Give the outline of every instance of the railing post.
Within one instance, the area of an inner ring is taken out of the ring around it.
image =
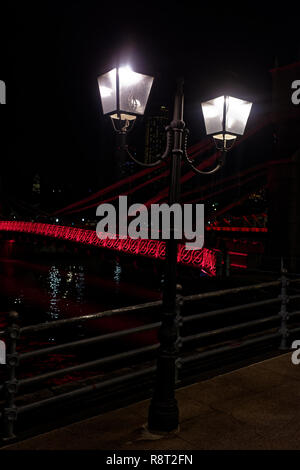
[[[6,330],[7,352],[6,363],[8,380],[5,383],[5,402],[3,414],[4,430],[4,435],[3,440],[7,441],[15,438],[14,429],[15,422],[17,418],[17,409],[15,405],[15,397],[18,387],[18,382],[16,378],[16,368],[18,365],[18,354],[16,350],[17,340],[19,338],[20,330],[18,323],[19,314],[12,310],[8,315],[8,326]]]
[[[221,278],[223,273],[223,255],[221,251],[219,250],[217,251],[216,252],[216,276],[219,278]]]
[[[279,348],[280,350],[284,350],[288,349],[287,340],[289,334],[289,330],[287,324],[289,317],[287,307],[289,301],[289,297],[287,293],[287,286],[290,284],[286,275],[287,271],[283,266],[283,262],[281,265],[281,279],[280,277],[281,285],[281,293],[279,297],[281,301],[281,308],[279,314],[281,318],[281,323],[279,331],[281,334],[281,340]]]
[[[184,301],[181,291],[182,293],[182,286],[178,284],[177,283],[176,291],[177,289],[176,302],[176,319],[175,321],[177,325],[178,331],[178,335],[176,343],[177,351],[178,353],[181,348],[182,346],[182,339],[180,334],[180,330],[183,324],[181,313]],[[175,385],[180,382],[179,376],[180,370],[182,367],[182,362],[180,357],[177,357],[175,361]]]
[[[229,277],[230,275],[230,255],[228,251],[226,250],[224,254],[224,262],[225,270],[224,268],[225,273],[225,277]]]

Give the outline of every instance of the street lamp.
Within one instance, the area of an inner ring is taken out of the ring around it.
[[[98,85],[102,103],[103,113],[110,115],[114,127],[117,132],[128,131],[130,125],[134,123],[137,115],[143,115],[144,113],[153,82],[153,77],[134,72],[128,65],[127,66],[117,67],[102,75],[98,79]]]
[[[197,174],[212,174],[219,170],[223,164],[225,155],[238,135],[242,135],[244,131],[251,107],[251,103],[230,97],[220,97],[203,103],[202,107],[207,134],[212,135],[221,154],[214,169],[207,171],[203,171],[197,168],[187,155],[187,143],[188,131],[183,120],[184,95],[183,90],[183,79],[178,79],[175,97],[172,123],[166,127],[167,139],[165,152],[153,163],[144,163],[134,158],[124,140],[123,148],[132,160],[142,166],[149,167],[158,165],[169,157],[170,173],[169,196],[169,205],[180,202],[180,181],[182,156]],[[162,323],[159,332],[160,346],[157,361],[156,383],[148,414],[148,427],[150,431],[169,432],[177,429],[179,422],[179,412],[175,392],[176,375],[178,363],[180,312],[180,297],[177,293],[176,272],[177,264],[178,241],[174,236],[175,231],[174,220],[171,220],[170,239],[166,240],[166,252],[165,273],[163,293]],[[136,117],[144,113],[154,77],[138,74],[127,67],[123,72],[123,68],[116,68],[98,78],[99,87],[103,110],[103,114],[109,114],[112,119],[114,128],[117,133],[123,135],[124,139]]]
[[[229,96],[222,96],[202,103],[202,110],[204,118],[207,135],[212,135],[218,149],[225,151],[230,149],[234,143],[238,135],[243,135],[250,112],[251,111],[252,103]]]

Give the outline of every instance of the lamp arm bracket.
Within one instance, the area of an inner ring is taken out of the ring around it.
[[[172,150],[173,136],[173,130],[171,126],[167,126],[166,128],[167,138],[166,144],[166,148],[163,154],[157,156],[157,160],[151,163],[146,163],[142,162],[134,157],[129,150],[127,145],[122,146],[129,158],[137,164],[144,167],[154,167],[160,165],[170,154]]]
[[[191,159],[188,157],[187,150],[187,137],[189,133],[188,129],[184,129],[184,134],[183,155],[187,162],[191,167],[195,173],[202,175],[210,175],[215,173],[223,166],[225,158],[225,151],[222,151],[221,157],[217,160],[217,164],[215,168],[211,170],[207,171],[203,171],[198,169],[193,163]]]
[[[134,162],[139,165],[145,167],[153,167],[158,166],[162,163],[163,159],[161,158],[160,158],[154,162],[150,163],[145,163],[141,161],[136,159],[131,153],[128,149],[128,147],[129,146],[125,145],[121,148],[124,149],[129,158]]]

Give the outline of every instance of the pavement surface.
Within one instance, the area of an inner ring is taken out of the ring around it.
[[[172,450],[277,450],[286,449],[295,450],[300,448],[300,365],[293,365],[291,361],[291,352],[226,374],[179,389],[176,394],[180,411],[180,428],[176,433],[160,436],[149,434],[145,429],[149,400],[144,401],[73,424],[46,433],[26,440],[2,447],[1,451],[10,450]]]

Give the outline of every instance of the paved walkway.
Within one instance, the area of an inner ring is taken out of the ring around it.
[[[3,448],[0,450],[85,450],[89,449],[140,450],[167,450],[218,449],[300,449],[300,366],[291,365],[291,352],[197,384],[179,389],[177,394],[181,415],[180,431],[174,435],[152,440],[142,429],[147,417],[148,400],[82,421]]]

